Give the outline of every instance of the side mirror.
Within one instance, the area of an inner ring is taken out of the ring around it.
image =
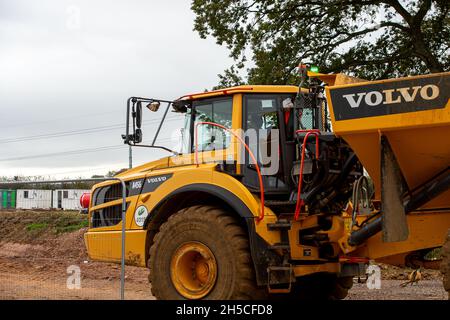
[[[134,106],[133,105],[133,110],[131,114],[131,115],[133,119],[133,128],[136,127],[134,130],[133,134],[123,135],[122,134],[122,139],[124,139],[124,143],[129,145],[132,141],[134,144],[141,143],[142,141],[142,132],[141,128],[142,124],[142,103],[141,101],[137,101],[136,106],[136,110]],[[127,120],[127,126],[128,124],[128,118]]]
[[[142,130],[138,128],[135,132],[133,136],[134,136],[134,142],[137,143],[141,143],[142,141],[142,136],[143,138],[142,131]]]
[[[160,106],[160,102],[158,101],[154,101],[150,103],[147,106],[148,109],[153,112],[157,112]]]
[[[141,128],[142,122],[142,105],[141,101],[138,101],[136,107],[136,126],[139,130]]]

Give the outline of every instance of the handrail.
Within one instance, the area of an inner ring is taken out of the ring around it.
[[[299,175],[299,179],[297,196],[296,207],[294,216],[294,220],[297,220],[300,213],[300,210],[304,203],[303,199],[301,199],[301,193],[303,176],[304,162],[305,153],[306,145],[307,140],[310,135],[315,135],[316,141],[316,153],[315,155],[317,160],[319,157],[319,138],[320,130],[316,129],[309,129],[307,130],[296,130],[295,132],[296,134],[301,133],[306,133],[306,134],[303,140],[302,149],[300,169]]]
[[[258,218],[257,217],[257,222],[259,222],[263,219],[265,214],[264,209],[265,205],[264,194],[264,188],[260,168],[256,159],[253,153],[243,139],[238,135],[230,129],[222,125],[212,122],[197,122],[195,125],[195,162],[198,168],[199,165],[198,156],[198,125],[209,125],[218,127],[230,133],[240,141],[244,146],[255,164],[256,170],[258,175],[260,190],[260,195],[261,203],[260,214]]]

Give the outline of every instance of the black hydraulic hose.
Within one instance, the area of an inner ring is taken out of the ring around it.
[[[328,196],[324,196],[323,198],[327,198],[327,203],[337,196],[338,194],[339,193],[335,192],[345,179],[351,171],[351,170],[357,161],[358,159],[355,153],[352,153],[348,158],[343,167],[341,172],[338,177],[336,177],[332,183],[333,184],[330,188],[329,187],[325,193]],[[304,201],[307,203],[317,192],[311,192],[306,196]],[[318,188],[315,188],[314,191],[318,191]],[[329,176],[327,171],[327,177]],[[325,182],[325,179],[322,180]],[[322,186],[323,184],[319,185]]]
[[[326,161],[320,161],[318,165],[322,164],[322,169],[320,170],[324,172],[323,176],[321,176],[317,175],[314,180],[311,184],[314,185],[314,188],[307,192],[307,194],[304,199],[305,203],[309,203],[325,184],[325,183],[328,179],[329,175],[329,168],[328,161],[324,160]],[[318,181],[320,178],[320,182],[316,183],[317,179]]]
[[[447,174],[446,176],[440,179],[436,182],[427,187],[422,191],[415,197],[411,199],[405,207],[405,214],[406,214],[420,207],[429,201],[446,191],[450,188],[450,174]],[[369,238],[382,230],[382,217],[378,217],[373,221],[367,224],[359,230],[352,232],[348,240],[348,243],[353,246],[359,245]]]
[[[439,195],[444,192],[450,189],[450,173],[447,173],[447,175],[435,182],[431,184],[423,190],[420,191],[417,196],[412,197],[405,207],[405,212],[410,212],[420,207]]]
[[[358,159],[355,153],[351,153],[343,167],[342,171],[341,172],[336,181],[336,184],[340,184],[343,180],[344,181],[351,171],[351,170],[358,160]]]
[[[382,230],[382,217],[378,217],[373,221],[367,224],[358,230],[353,232],[350,236],[348,240],[348,244],[352,246],[356,246],[359,245],[369,238]]]

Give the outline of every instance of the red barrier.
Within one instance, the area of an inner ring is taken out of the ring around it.
[[[89,193],[83,193],[80,198],[80,204],[83,209],[88,209],[89,207],[91,194]]]

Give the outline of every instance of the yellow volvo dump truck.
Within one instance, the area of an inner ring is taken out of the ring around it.
[[[126,263],[149,268],[151,290],[156,299],[259,299],[278,296],[296,299],[344,299],[355,277],[364,275],[370,260],[426,266],[428,252],[441,246],[445,289],[449,290],[450,166],[450,73],[444,73],[370,82],[341,75],[327,75],[309,72],[308,88],[292,86],[241,86],[184,96],[174,101],[137,97],[128,99],[125,143],[134,146],[165,149],[174,155],[127,170],[116,176],[126,182],[126,236],[125,255]],[[89,209],[90,224],[84,240],[91,260],[119,262],[121,257],[121,185],[116,181],[106,181],[93,186]],[[167,104],[159,132],[169,109],[185,118],[181,150],[174,151],[154,143],[143,145],[143,105],[156,112],[162,104]],[[305,66],[299,68],[305,76]]]

